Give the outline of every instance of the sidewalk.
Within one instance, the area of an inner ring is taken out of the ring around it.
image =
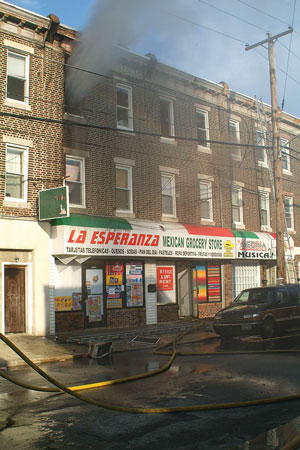
[[[205,319],[198,321],[194,321],[186,319],[181,319],[174,322],[168,322],[145,326],[128,328],[103,329],[103,328],[81,330],[76,332],[67,332],[48,337],[14,334],[10,334],[5,336],[10,340],[28,357],[37,364],[59,361],[84,357],[88,357],[89,347],[89,342],[105,342],[112,341],[112,352],[155,347],[155,346],[167,341],[185,330],[192,329],[197,323],[201,323],[200,328],[204,330],[211,330],[211,319]],[[4,370],[21,367],[27,364],[6,344],[0,340],[0,370]],[[137,340],[132,340],[137,336]]]

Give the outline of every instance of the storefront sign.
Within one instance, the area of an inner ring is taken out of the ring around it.
[[[157,267],[157,290],[162,291],[166,291],[173,290],[173,267],[172,267],[163,266]]]
[[[225,228],[198,226],[186,226],[179,224],[170,224],[159,227],[155,223],[152,227],[136,222],[128,223],[132,229],[103,229],[90,226],[66,225],[59,225],[54,227],[54,237],[53,242],[54,254],[89,256],[143,257],[205,259],[276,259],[275,238],[272,234],[264,233],[236,232]]]

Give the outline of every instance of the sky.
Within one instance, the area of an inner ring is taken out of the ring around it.
[[[161,62],[193,75],[215,82],[225,81],[231,90],[253,97],[257,97],[270,105],[270,88],[267,44],[248,51],[245,50],[247,44],[252,45],[267,38],[267,33],[274,35],[287,31],[289,26],[293,26],[294,32],[278,39],[275,45],[278,104],[286,112],[300,118],[300,0],[151,0],[53,0],[10,0],[11,3],[42,15],[54,14],[59,17],[61,23],[81,31],[84,38],[87,51],[83,52],[85,57],[76,61],[87,68],[105,72],[105,67],[100,65],[95,66],[95,61],[99,61],[108,42],[119,44],[143,55],[151,53]]]

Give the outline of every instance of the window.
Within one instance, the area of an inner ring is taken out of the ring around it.
[[[294,223],[293,204],[293,198],[291,197],[285,197],[284,200],[284,210],[285,216],[286,226],[288,230],[294,230]]]
[[[160,99],[160,115],[161,133],[163,137],[167,137],[168,138],[173,137],[175,133],[174,128],[174,118],[173,105],[173,101],[168,99]]]
[[[28,149],[24,147],[9,145],[7,145],[6,154],[6,173],[5,194],[6,200],[10,200],[27,201],[27,182],[28,160]]]
[[[175,185],[175,175],[173,174],[169,174],[163,173],[161,174],[162,196],[162,214],[166,216],[172,217],[176,217],[176,208]]]
[[[29,57],[21,54],[15,53],[8,51],[7,56],[7,92],[6,94],[7,98],[28,104],[29,88],[28,90]]]
[[[67,156],[66,159],[66,185],[69,186],[69,199],[70,205],[80,207],[85,207],[85,162],[84,158]]]
[[[212,197],[212,183],[209,181],[200,181],[200,202],[201,219],[205,219],[211,221],[213,220],[213,216]]]
[[[243,215],[242,194],[242,188],[239,186],[234,185],[233,187],[232,185],[232,219],[233,225],[239,226],[243,225]]]
[[[133,130],[133,121],[132,98],[132,91],[130,87],[123,86],[121,85],[117,85],[117,104],[116,108],[117,122],[117,127],[122,129]]]
[[[240,144],[240,137],[239,122],[235,120],[231,119],[229,121],[229,136],[231,140],[232,143],[236,144]],[[232,156],[239,159],[241,158],[241,149],[238,145],[234,145],[232,149]]]
[[[209,131],[208,116],[208,112],[197,108],[196,110],[197,122],[197,135],[199,142],[198,141],[199,146],[205,147],[208,148],[210,147],[209,143],[205,141],[209,140]]]
[[[265,132],[258,130],[256,130],[256,142],[257,146],[258,164],[263,165],[267,165],[268,163],[267,159],[267,155],[265,147],[266,143],[266,136]]]
[[[289,174],[291,171],[290,162],[289,149],[289,145],[288,140],[281,138],[280,141],[282,166],[282,170],[286,173],[288,172]]]
[[[259,193],[259,200],[260,214],[260,218],[261,230],[264,231],[270,231],[270,218],[269,197],[269,192],[265,191],[266,190],[261,190]]]
[[[133,204],[132,181],[132,167],[120,165],[116,165],[116,210],[124,212],[133,212]]]

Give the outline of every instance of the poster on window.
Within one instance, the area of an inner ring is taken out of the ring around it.
[[[76,311],[81,310],[82,310],[82,296],[81,292],[79,293],[72,293],[72,310]]]
[[[59,296],[55,297],[55,312],[68,311],[72,311],[72,296]]]
[[[102,269],[87,269],[86,272],[86,287],[88,295],[101,294],[103,293],[103,280]]]
[[[127,307],[136,307],[143,306],[143,266],[140,264],[126,264],[126,303]]]
[[[102,321],[103,315],[103,296],[99,295],[89,295],[87,301],[86,299],[86,304],[87,308],[86,309],[89,323]]]
[[[175,266],[171,265],[157,265],[157,300],[158,304],[176,303],[176,293],[175,272]]]
[[[106,306],[108,309],[115,308],[122,308],[122,301],[124,289],[123,283],[123,279],[124,265],[122,264],[107,264],[106,267]]]

